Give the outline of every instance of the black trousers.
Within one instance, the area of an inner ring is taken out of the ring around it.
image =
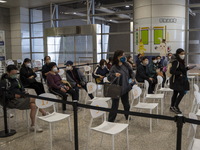
[[[152,94],[154,92],[155,86],[157,82],[157,79],[156,78],[152,78],[155,80],[152,81],[148,79],[147,81],[149,82],[148,94]]]
[[[117,111],[119,106],[119,98],[115,99],[112,99],[112,108],[111,106],[112,112],[109,113],[108,120],[110,122],[114,122],[117,115],[118,114],[114,111]],[[128,92],[127,93],[121,96],[121,100],[125,111],[129,111],[130,107],[129,101]],[[128,115],[125,115],[125,118],[128,119]]]
[[[67,97],[67,93],[69,94],[72,96],[72,100],[80,100],[78,99],[79,97],[79,93],[77,93],[74,89],[70,88],[66,93],[58,89],[49,89],[50,92],[61,97],[63,99],[61,100],[67,101]],[[64,112],[66,109],[66,105],[64,104],[62,104],[62,108]]]
[[[185,94],[185,91],[178,91],[174,90],[173,93],[173,95],[171,99],[171,107],[175,107],[173,106],[178,107],[181,101]]]
[[[44,87],[42,83],[38,82],[33,82],[35,83],[32,83],[28,86],[25,87],[30,88],[31,88],[35,90],[38,96],[39,95],[43,93],[45,93]]]
[[[76,86],[74,88],[77,94],[78,92],[79,94],[79,90],[80,88]],[[86,84],[83,86],[82,87],[87,93],[87,89]],[[88,94],[88,96],[92,99],[95,97],[91,94]]]

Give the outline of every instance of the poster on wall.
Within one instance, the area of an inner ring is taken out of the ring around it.
[[[5,61],[5,38],[4,31],[0,30],[0,54],[1,60],[4,58]]]

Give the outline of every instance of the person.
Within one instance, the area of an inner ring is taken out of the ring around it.
[[[44,59],[45,64],[42,66],[42,76],[45,82],[46,82],[46,77],[50,72],[49,66],[48,66],[51,61],[51,57],[49,56],[45,56]]]
[[[65,65],[66,65],[66,78],[67,80],[76,91],[78,94],[79,92],[79,88],[83,88],[84,89],[87,91],[87,82],[88,82],[86,78],[82,72],[77,68],[73,66],[73,62],[71,61],[67,61]],[[92,99],[95,97],[91,94],[88,94],[88,96]]]
[[[55,62],[51,62],[50,64],[49,62],[49,67],[51,71],[50,72],[47,76],[47,84],[49,88],[49,91],[54,94],[58,95],[63,98],[62,99],[62,100],[67,101],[67,93],[68,93],[72,96],[72,100],[74,101],[78,101],[79,99],[78,100],[79,96],[79,93],[76,92],[67,81],[62,81],[62,80],[59,74],[58,75],[58,71],[57,66]],[[62,107],[64,114],[66,110],[66,105],[64,104],[63,103]]]
[[[170,61],[173,54],[172,53],[168,53],[163,62],[163,72],[166,72],[166,68]]]
[[[161,57],[162,56],[156,56],[157,61],[157,65],[158,69],[160,69],[161,72],[163,68]]]
[[[101,59],[99,63],[99,66],[98,64],[93,73],[94,74],[92,74],[95,79],[95,82],[98,84],[103,84],[103,80],[105,76],[106,78],[106,76],[109,72],[109,71],[106,65],[107,63],[105,59]]]
[[[132,56],[128,56],[127,58],[127,62],[134,71],[136,69],[136,65],[133,63],[133,59]]]
[[[114,84],[118,84],[122,87],[121,92],[121,100],[125,111],[129,111],[130,107],[129,100],[129,96],[128,94],[131,89],[133,84],[132,85],[129,83],[130,81],[134,83],[134,75],[132,70],[130,66],[125,61],[126,59],[124,55],[124,51],[122,50],[118,50],[116,51],[115,51],[113,59],[113,65],[108,76],[108,80]],[[110,122],[114,122],[117,115],[118,114],[114,111],[117,111],[119,106],[119,98],[112,98],[112,107],[111,105],[112,112],[109,113],[108,121]],[[128,120],[128,115],[125,115],[126,120]]]
[[[179,107],[179,105],[185,94],[189,89],[189,82],[187,76],[187,70],[192,69],[192,67],[190,68],[185,66],[185,60],[184,62],[185,56],[185,51],[182,49],[180,48],[176,50],[176,54],[172,56],[170,63],[172,63],[172,67],[170,68],[170,72],[172,75],[170,78],[170,88],[173,89],[173,94],[171,99],[171,103],[170,110],[178,114],[182,113]]]
[[[147,68],[149,63],[149,61],[147,57],[143,57],[142,60],[141,64],[137,67],[136,75],[136,79],[139,83],[140,82],[144,83],[144,80],[147,80],[149,83],[148,94],[153,94],[154,92],[154,90],[156,82],[153,78],[149,76]]]
[[[36,79],[35,79],[37,76],[35,72],[38,70],[34,68],[32,71],[31,66],[31,60],[29,58],[25,58],[20,70],[20,79],[22,82],[23,86],[27,88],[31,88],[35,90],[38,96],[39,95],[43,93],[45,93],[44,87],[42,83],[36,81]]]
[[[17,93],[24,93],[25,95],[25,90],[21,82],[17,77],[18,68],[14,65],[8,65],[6,69],[7,73],[3,74],[1,78],[1,85],[5,87],[6,89],[6,94],[5,96],[8,108],[13,109],[25,110],[30,109],[30,113],[31,123],[30,130],[33,131],[36,129],[37,132],[42,132],[42,130],[39,126],[35,126],[35,120],[36,112],[37,108],[35,103],[35,99],[20,95]],[[49,114],[42,109],[39,109],[43,116],[47,115]]]
[[[148,76],[154,79],[155,80],[156,80],[157,74],[157,69],[158,71],[157,65],[157,61],[156,57],[152,57],[152,60],[149,64],[147,68],[148,72],[147,70],[148,74]]]
[[[107,64],[107,68],[110,70],[112,66],[112,64],[113,58],[111,57],[109,57],[109,60]]]
[[[142,58],[142,54],[139,53],[137,56],[136,64],[138,67],[141,63]]]

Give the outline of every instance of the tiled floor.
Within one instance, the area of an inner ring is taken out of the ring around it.
[[[153,119],[153,131],[151,134],[149,131],[149,119],[145,118],[137,117],[132,116],[129,126],[129,130],[130,150],[176,150],[176,126],[175,122],[171,121],[159,120],[158,123]],[[22,116],[23,112],[18,110],[16,111],[17,115],[16,125],[14,119],[15,118],[11,119],[12,128],[17,129],[17,134],[11,137],[5,138],[0,138],[0,150],[49,150],[49,127],[47,123],[38,122],[44,131],[41,133],[37,133],[35,137],[33,132],[27,132],[26,121]],[[55,124],[53,139],[53,150],[74,150],[74,142],[70,142],[69,138],[68,125],[66,120],[60,122]],[[87,136],[88,127],[90,119],[90,115],[89,110],[86,110],[86,115],[83,119],[83,109],[80,109],[78,113],[79,122],[79,150],[86,150]],[[101,138],[101,134],[93,132],[91,136],[91,141],[89,144],[89,150],[112,150],[111,137],[107,135],[104,136],[102,145],[100,145]],[[193,93],[186,95],[182,101],[180,107],[186,117],[190,111],[193,98]],[[115,150],[122,150],[126,149],[126,133],[125,131],[115,137]],[[185,124],[183,128],[182,145],[182,150],[186,150],[188,146],[189,142],[187,135],[189,124]],[[169,93],[165,98],[165,106],[164,115],[170,116],[174,116],[175,114],[169,111],[170,97]],[[123,115],[118,115],[116,121],[117,122],[127,123]],[[71,106],[68,106],[68,111],[71,115],[71,119],[72,131],[73,133],[73,114]],[[0,121],[0,130],[4,129],[3,128],[3,119],[1,116]],[[102,119],[98,119],[98,120],[94,122],[94,126],[101,123]],[[197,131],[197,138],[199,135]],[[122,106],[119,107],[122,109]]]

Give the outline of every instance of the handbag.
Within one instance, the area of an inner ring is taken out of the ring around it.
[[[120,78],[116,77],[111,84],[104,84],[104,97],[119,98],[121,97],[121,90],[122,88],[119,84],[119,79]],[[117,78],[118,80],[117,84],[113,84],[113,83]]]

